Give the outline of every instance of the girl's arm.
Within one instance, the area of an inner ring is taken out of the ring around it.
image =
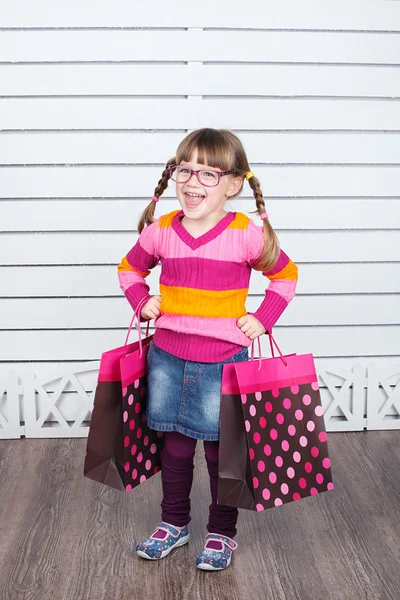
[[[265,296],[259,307],[254,313],[250,313],[259,320],[267,331],[270,331],[295,295],[298,278],[298,267],[281,248],[280,253],[276,265],[269,271],[261,273],[269,279],[269,284],[266,290]],[[262,244],[262,229],[254,225],[258,231],[258,236],[253,228],[252,244],[250,247],[250,263],[252,267],[257,263],[257,259],[261,253],[259,252],[260,234]]]
[[[159,223],[155,222],[143,230],[136,244],[122,260],[118,267],[118,275],[120,287],[134,310],[142,300],[146,299],[146,303],[152,297],[149,293],[150,289],[145,279],[150,273],[150,270],[156,266],[160,259],[156,251],[156,237]]]

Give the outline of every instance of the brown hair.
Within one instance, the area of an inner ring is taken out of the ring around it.
[[[180,164],[182,161],[189,162],[197,149],[197,162],[211,167],[218,168],[224,171],[234,171],[234,175],[244,178],[250,169],[244,148],[239,138],[230,131],[223,129],[219,130],[208,128],[203,128],[190,133],[182,140],[177,149],[176,155],[168,161],[153,195],[159,198],[168,186],[170,165]],[[254,268],[260,271],[268,271],[274,267],[278,259],[279,253],[279,241],[267,217],[263,220],[264,234],[264,245],[263,252],[257,264]],[[266,210],[259,180],[253,175],[248,181],[253,193],[257,207],[253,214],[262,215]],[[152,200],[142,214],[138,226],[138,230],[140,234],[145,226],[155,222],[154,216],[156,205]],[[232,198],[240,194],[243,188],[243,182],[237,193],[229,198]]]

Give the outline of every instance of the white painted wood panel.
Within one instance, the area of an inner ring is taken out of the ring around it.
[[[102,329],[126,327],[132,316],[132,308],[123,296],[116,298],[80,298],[23,299],[0,299],[0,329],[18,330],[29,329]],[[298,296],[296,302],[292,302],[279,319],[279,326],[304,326],[313,325],[318,326],[353,325],[388,325],[397,324],[400,320],[400,295],[363,295],[341,296],[331,294],[322,296]],[[253,312],[257,310],[263,298],[259,296],[252,296],[247,299],[246,306],[247,310]],[[156,287],[152,292],[160,293]]]
[[[48,391],[60,385],[59,368],[69,372],[59,402],[72,422],[91,399],[74,386],[74,372],[93,388],[97,368],[87,361],[98,359],[102,351],[123,343],[131,309],[118,287],[116,265],[137,240],[136,223],[159,178],[163,166],[187,131],[206,126],[237,130],[247,150],[251,166],[261,180],[267,208],[283,248],[299,266],[298,294],[273,330],[283,352],[314,352],[331,430],[359,430],[365,427],[399,427],[398,413],[389,407],[385,420],[380,412],[382,391],[393,396],[399,373],[400,193],[400,90],[399,57],[400,5],[394,2],[367,3],[339,1],[330,7],[311,0],[273,5],[251,1],[243,11],[233,11],[229,2],[203,3],[201,9],[176,0],[171,4],[116,1],[53,3],[4,0],[0,7],[0,378],[1,408],[18,393],[31,400],[26,418],[42,407],[45,395],[35,393],[34,379],[22,377],[28,369],[55,369],[42,383]],[[58,426],[50,415],[51,428],[27,425],[28,435],[86,435],[85,427]],[[248,301],[250,311],[261,302],[267,282],[259,273],[253,273]],[[252,211],[254,203],[246,186],[242,198],[227,205],[230,210]],[[179,207],[170,188],[157,208],[157,216]],[[158,268],[147,278],[153,292],[158,291]],[[7,389],[3,372],[12,368],[16,383]],[[268,339],[263,337],[264,355],[269,355]]]
[[[0,139],[0,164],[6,165],[73,164],[155,164],[164,165],[172,156],[185,134],[167,132],[147,133],[125,132],[74,132],[6,133],[2,132]],[[311,133],[303,132],[291,133],[282,131],[274,133],[241,133],[240,138],[244,146],[250,164],[278,164],[303,163],[371,164],[398,163],[400,155],[400,132],[386,133],[369,133],[363,132],[343,133],[327,132]]]
[[[150,200],[92,200],[88,199],[70,200],[32,200],[0,200],[0,232],[69,231],[117,231],[136,230],[140,215]],[[392,199],[345,199],[341,198],[311,199],[277,199],[269,198],[265,200],[270,220],[276,230],[289,229],[297,230],[368,229],[400,229],[400,200]],[[239,197],[226,203],[226,210],[244,212],[257,224],[262,225],[258,216],[251,213],[256,210],[255,199]],[[165,199],[159,204],[156,217],[181,208],[176,199]]]
[[[6,298],[21,297],[77,297],[118,296],[122,293],[118,286],[116,265],[108,266],[94,266],[58,266],[0,267],[0,297]],[[299,279],[296,291],[296,298],[303,294],[367,294],[400,293],[400,262],[395,263],[333,263],[309,264],[299,263]],[[250,294],[263,294],[266,287],[267,280],[257,272],[252,271]],[[156,267],[146,279],[151,289],[157,289],[161,267]]]
[[[116,0],[111,3],[106,0],[89,1],[84,3],[71,0],[66,5],[39,0],[33,4],[27,0],[20,0],[17,7],[12,0],[3,0],[1,7],[0,20],[2,27],[12,28],[63,27],[61,28],[94,27],[110,28],[114,27],[131,28],[184,27],[233,28],[304,29],[378,31],[400,31],[400,9],[396,2],[371,2],[367,3],[357,0],[350,3],[338,0],[333,4],[322,4],[316,0],[305,0],[300,4],[294,0],[272,4],[268,2],[263,4],[255,0],[247,1],[245,10],[232,10],[232,3],[225,0],[217,3],[206,0],[202,1],[201,10],[190,10],[187,3],[182,0],[173,0],[168,11],[163,0],[154,0],[150,5],[138,0],[133,0],[128,3],[124,0]]]
[[[94,233],[90,234],[73,232],[64,234],[54,233],[33,234],[29,233],[7,233],[0,235],[0,265],[64,265],[114,264],[119,263],[121,259],[137,241],[137,234],[128,232],[112,233]],[[300,232],[287,231],[279,233],[280,246],[296,262],[373,262],[400,261],[399,231],[368,231]]]
[[[100,97],[62,98],[1,98],[0,130],[41,130],[118,129],[183,130],[204,127],[226,128],[236,130],[257,130],[263,135],[265,130],[281,131],[296,130],[363,130],[367,131],[386,130],[400,131],[400,103],[389,100],[364,99],[357,101],[338,98],[271,98],[255,97],[248,99],[228,96],[220,99],[178,99],[169,97],[140,99],[127,97],[109,98]]]
[[[276,326],[274,329],[278,343],[285,348],[285,352],[295,351],[299,354],[311,352],[317,356],[331,357],[335,356],[348,357],[387,355],[399,356],[399,346],[400,325],[390,326],[312,327],[284,327]],[[123,344],[125,327],[120,330],[84,330],[4,331],[0,331],[0,361],[50,361],[55,359],[62,360],[97,360],[102,352]],[[267,340],[263,339],[263,347],[267,353]]]
[[[249,62],[340,63],[377,64],[396,64],[396,57],[400,56],[400,40],[397,36],[379,35],[372,33],[350,33],[319,31],[240,31],[230,30],[224,31],[193,29],[185,30],[161,30],[156,33],[158,43],[154,44],[155,32],[151,30],[101,30],[0,30],[0,58],[2,62],[19,62],[28,63],[39,62],[150,61],[180,61]]]
[[[92,197],[151,197],[162,173],[162,168],[143,166],[115,166],[27,167],[0,167],[0,198]],[[265,197],[335,196],[400,196],[400,165],[394,166],[360,167],[356,166],[258,166],[257,173]],[[164,193],[166,197],[175,197],[174,186],[170,186]]]
[[[244,64],[226,65],[208,65],[196,63],[184,65],[166,64],[162,65],[146,64],[133,65],[129,64],[29,65],[0,65],[0,96],[84,96],[89,95],[182,96],[186,95],[227,96],[284,96],[288,97],[310,96],[391,98],[400,96],[400,72],[396,66],[388,66],[383,69],[377,66],[366,66],[362,69],[357,66],[327,65],[248,65]]]

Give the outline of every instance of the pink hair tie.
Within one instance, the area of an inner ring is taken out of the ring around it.
[[[159,200],[159,198],[158,197],[154,195],[152,198],[153,203],[154,202],[158,202]]]
[[[262,213],[260,216],[260,219],[264,220],[264,219],[268,218],[268,214],[265,212],[266,213]]]

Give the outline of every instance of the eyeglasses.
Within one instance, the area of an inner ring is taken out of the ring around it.
[[[200,184],[206,187],[214,187],[218,185],[222,176],[234,173],[234,170],[222,172],[210,169],[193,170],[187,167],[175,165],[171,165],[169,168],[170,178],[177,183],[182,184],[186,183],[191,178],[192,174],[195,174]]]

